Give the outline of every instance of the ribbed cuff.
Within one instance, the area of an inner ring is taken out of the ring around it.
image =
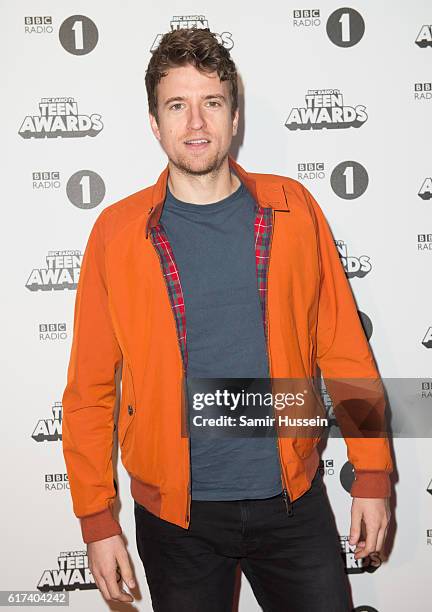
[[[391,496],[391,485],[389,473],[384,471],[355,470],[355,479],[352,485],[350,493],[352,497],[371,498],[386,498]]]
[[[85,543],[88,543],[100,540],[116,535],[120,535],[122,531],[120,524],[114,519],[110,508],[107,508],[102,511],[80,518],[82,536]]]

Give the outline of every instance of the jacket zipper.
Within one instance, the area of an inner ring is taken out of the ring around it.
[[[269,365],[270,382],[272,391],[273,393],[272,379],[271,358],[269,336],[269,320],[268,311],[269,293],[268,289],[269,285],[268,278],[269,280],[270,260],[271,249],[273,238],[275,219],[275,212],[272,208],[272,223],[270,240],[268,261],[267,278],[266,320],[267,332],[266,336],[268,361]],[[280,471],[283,487],[283,498],[288,516],[293,516],[292,495],[285,480],[283,472],[279,439],[277,432],[277,425],[276,428],[276,443],[280,467]],[[276,424],[276,415],[274,405],[273,408],[273,412]],[[289,492],[290,500],[288,502],[287,488]]]
[[[177,325],[171,305],[171,301],[165,278],[164,272],[159,253],[153,242],[153,232],[151,227],[150,232],[150,241],[156,253],[161,271],[170,306],[170,310],[173,318],[176,332],[177,343],[181,360],[183,377],[182,384],[182,393],[183,393],[186,380],[186,373],[180,342],[177,331]],[[188,527],[189,527],[190,517],[191,491],[190,458],[190,439],[188,434],[187,438],[188,442],[189,464],[189,469],[187,491],[187,502],[185,518]],[[189,414],[187,398],[186,396],[187,416],[187,422],[189,425]]]

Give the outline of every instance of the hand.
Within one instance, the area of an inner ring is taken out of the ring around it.
[[[90,569],[97,585],[103,596],[108,601],[132,602],[134,599],[131,594],[120,588],[119,582],[123,579],[130,589],[136,586],[131,568],[127,551],[123,539],[120,534],[87,544],[87,549]]]
[[[391,515],[388,498],[353,498],[351,512],[350,545],[357,545],[354,554],[355,559],[363,558],[374,552],[379,552],[383,545],[387,532],[389,520]],[[366,531],[366,540],[360,539],[362,530],[362,521]]]

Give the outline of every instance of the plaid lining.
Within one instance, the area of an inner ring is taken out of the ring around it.
[[[179,274],[172,249],[163,225],[159,223],[150,230],[150,237],[159,257],[176,325],[178,340],[184,367],[186,371],[188,360],[186,337],[186,322],[184,298]],[[267,341],[266,309],[267,295],[267,283],[269,255],[272,225],[272,209],[260,207],[256,202],[256,212],[254,224],[255,252],[257,285],[261,306],[264,329]]]

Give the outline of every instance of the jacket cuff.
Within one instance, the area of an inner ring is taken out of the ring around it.
[[[369,498],[385,498],[391,496],[391,485],[389,473],[384,471],[355,470],[355,479],[352,485],[350,493],[352,497]]]
[[[88,543],[100,540],[116,535],[120,535],[122,531],[120,524],[114,519],[110,508],[107,508],[102,511],[80,518],[82,536],[85,543]]]

